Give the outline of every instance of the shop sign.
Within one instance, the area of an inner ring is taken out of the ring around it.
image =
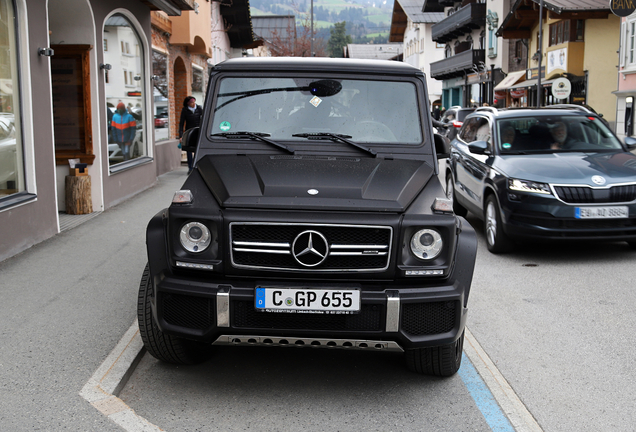
[[[626,17],[632,14],[636,9],[636,0],[610,0],[610,9],[612,13],[620,17]]]
[[[141,92],[139,91],[129,91],[128,93],[127,91],[127,96],[132,97],[139,97],[141,96]]]
[[[557,99],[566,99],[570,96],[571,92],[571,85],[570,81],[566,78],[557,78],[552,84],[552,95]]]

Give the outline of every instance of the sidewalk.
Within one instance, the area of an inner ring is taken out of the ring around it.
[[[78,395],[82,387],[107,356],[136,318],[137,289],[146,262],[145,229],[151,217],[169,204],[174,193],[186,179],[187,168],[180,167],[174,171],[162,175],[154,186],[126,201],[13,257],[0,262],[0,347],[0,421],[3,430],[21,431],[46,430],[86,430],[115,431],[121,430]]]

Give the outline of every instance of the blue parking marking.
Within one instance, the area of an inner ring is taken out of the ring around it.
[[[462,364],[458,373],[483,416],[492,431],[499,432],[514,432],[514,428],[506,417],[490,391],[480,376],[467,356],[463,354]]]

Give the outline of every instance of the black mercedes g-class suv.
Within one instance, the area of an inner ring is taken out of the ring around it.
[[[450,377],[460,366],[468,300],[476,254],[476,235],[466,220],[455,215],[439,181],[437,158],[445,157],[444,140],[432,132],[425,76],[421,71],[401,62],[306,58],[242,58],[227,61],[212,67],[201,126],[184,133],[183,146],[196,147],[196,166],[168,208],[154,216],[147,227],[148,264],[142,277],[138,302],[139,328],[145,347],[155,358],[172,363],[192,363],[207,360],[214,345],[300,346],[404,352],[408,368],[420,373]]]

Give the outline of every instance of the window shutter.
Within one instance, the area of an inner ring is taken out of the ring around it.
[[[621,35],[623,39],[621,44],[620,45],[620,55],[619,53],[620,61],[620,67],[624,67],[625,65],[625,59],[627,50],[626,47],[629,41],[628,32],[628,28],[625,22],[624,21],[621,25]]]

